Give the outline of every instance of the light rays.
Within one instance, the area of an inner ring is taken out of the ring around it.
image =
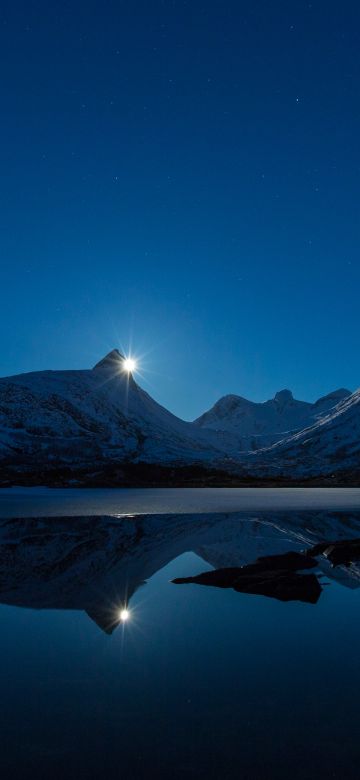
[[[134,358],[130,357],[126,357],[123,362],[123,368],[127,373],[131,373],[137,370],[137,362]]]

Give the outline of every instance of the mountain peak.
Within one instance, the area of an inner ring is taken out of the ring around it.
[[[111,351],[93,367],[93,370],[110,369],[117,369],[120,363],[125,359],[123,355],[116,348]]]
[[[323,406],[323,405],[333,401],[335,405],[342,400],[351,396],[352,392],[345,388],[338,388],[338,389],[326,395],[321,397],[315,402],[315,406]]]
[[[287,389],[283,389],[283,390],[277,392],[274,398],[274,400],[282,404],[286,403],[293,400],[293,395],[291,391]]]

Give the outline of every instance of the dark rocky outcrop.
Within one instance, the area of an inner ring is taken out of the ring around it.
[[[267,596],[282,601],[291,601],[296,600],[315,604],[323,591],[316,574],[307,575],[297,573],[302,570],[316,567],[317,563],[314,559],[301,553],[290,552],[283,555],[268,556],[258,559],[255,563],[240,567],[231,567],[205,572],[194,577],[178,578],[172,581],[176,584],[183,584],[192,583],[223,588],[231,588],[238,592]]]

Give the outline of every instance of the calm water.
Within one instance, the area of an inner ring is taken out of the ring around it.
[[[203,492],[202,500],[188,491],[141,492],[78,491],[75,497],[63,491],[8,492],[1,493],[0,550],[1,685],[0,768],[1,778],[208,778],[358,778],[360,762],[358,696],[360,681],[360,549],[348,541],[360,538],[359,500],[355,491],[330,495],[292,493],[276,502],[276,497],[227,491]],[[208,584],[171,582],[177,578],[194,577],[208,571]],[[125,607],[130,615],[124,623],[119,616]],[[298,554],[295,567],[290,561],[289,552]],[[341,547],[329,544],[336,540],[345,542]],[[253,565],[261,555],[267,560]]]

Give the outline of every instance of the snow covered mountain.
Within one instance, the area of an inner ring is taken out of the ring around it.
[[[108,461],[141,461],[168,463],[206,463],[219,460],[221,455],[213,444],[215,437],[200,431],[193,425],[179,419],[157,403],[137,385],[131,374],[124,369],[124,357],[114,349],[90,370],[33,372],[0,379],[0,457],[3,462],[13,462],[30,469],[36,463],[37,467],[50,462],[80,466],[89,463],[96,464]]]
[[[350,391],[343,389],[337,390],[319,399],[314,404],[294,399],[290,390],[285,389],[275,394],[274,398],[263,403],[256,403],[235,395],[227,395],[220,399],[211,409],[195,420],[194,424],[203,429],[215,430],[223,442],[229,433],[237,439],[238,451],[256,450],[273,444],[300,430],[305,428],[322,419],[340,401],[350,396]]]
[[[193,423],[183,421],[162,407],[141,388],[126,369],[124,356],[114,349],[91,369],[75,371],[45,371],[28,373],[0,379],[0,484],[134,484],[134,474],[145,474],[145,484],[167,484],[170,472],[176,476],[179,468],[188,468],[191,480],[206,479],[205,485],[221,472],[232,485],[234,480],[272,480],[328,478],[334,473],[353,480],[360,474],[360,391],[352,394],[341,388],[312,404],[295,400],[289,390],[278,392],[273,400],[258,404],[236,396],[226,396]],[[159,468],[163,470],[159,479]]]
[[[280,473],[285,476],[300,477],[335,474],[340,471],[360,474],[360,389],[340,402],[326,414],[321,416],[313,425],[289,437],[285,437],[275,445],[248,456],[247,461],[251,473],[275,475]]]

